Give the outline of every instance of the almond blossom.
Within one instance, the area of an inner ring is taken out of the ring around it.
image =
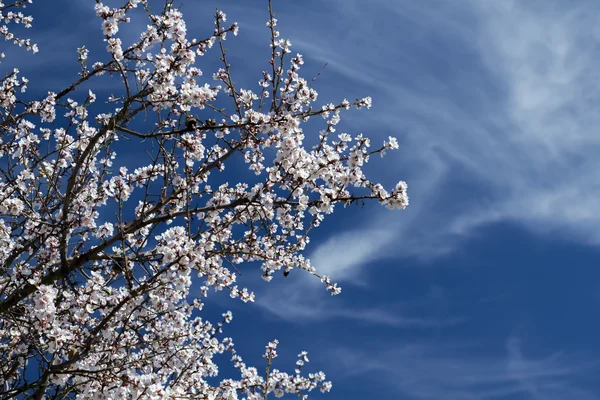
[[[78,77],[66,88],[46,88],[38,100],[19,99],[28,82],[15,68],[0,81],[0,380],[0,398],[147,399],[262,399],[293,394],[305,399],[312,390],[329,391],[332,385],[322,372],[303,373],[309,357],[302,351],[291,375],[275,368],[278,340],[267,343],[263,366],[248,366],[236,351],[232,338],[224,335],[233,313],[225,312],[221,321],[208,321],[202,312],[208,294],[220,291],[243,302],[253,302],[257,295],[237,282],[241,270],[256,270],[266,282],[295,268],[316,277],[333,296],[342,290],[304,256],[310,233],[338,206],[371,199],[393,210],[408,206],[407,185],[402,181],[390,189],[368,179],[363,169],[372,155],[399,148],[397,140],[391,136],[378,148],[364,135],[336,131],[343,110],[373,106],[370,97],[336,104],[316,104],[318,94],[311,83],[299,75],[304,61],[301,54],[292,55],[291,42],[281,37],[269,2],[266,38],[270,36],[271,57],[256,88],[238,88],[228,63],[225,45],[228,32],[238,34],[239,24],[226,25],[226,14],[219,10],[214,14],[214,25],[205,39],[189,38],[183,13],[171,0],[158,7],[145,0],[122,0],[123,6],[113,7],[96,0],[95,11],[106,45],[105,54],[93,54],[83,45],[72,60],[82,66]],[[37,46],[10,33],[9,24],[32,25],[32,18],[10,8],[23,8],[33,1],[17,0],[9,4],[0,3],[1,34],[11,42],[35,52]],[[146,28],[132,45],[120,37],[122,24],[129,24],[136,8],[143,8]],[[103,74],[122,81],[122,90],[105,99],[85,86]],[[213,356],[227,352],[240,376],[215,380],[220,373]],[[199,60],[213,51],[222,63],[217,71],[202,71]],[[317,115],[325,126],[319,132],[305,132],[305,122]],[[247,165],[247,182],[238,182],[240,174],[227,175],[232,165]],[[126,151],[137,151],[135,158],[118,156]],[[87,69],[90,58],[100,59]]]

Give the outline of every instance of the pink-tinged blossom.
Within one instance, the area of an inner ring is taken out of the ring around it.
[[[44,331],[50,328],[55,319],[56,310],[55,301],[57,296],[58,290],[52,286],[46,285],[41,285],[33,295],[33,303],[35,308],[33,314],[35,325]]]
[[[114,231],[114,227],[112,223],[108,222],[103,224],[97,228],[95,233],[96,237],[102,239],[107,237],[112,236],[112,235]]]

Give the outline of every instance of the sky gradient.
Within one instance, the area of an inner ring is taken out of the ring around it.
[[[327,65],[315,82],[321,104],[371,95],[373,109],[344,112],[338,131],[366,135],[379,144],[390,135],[398,137],[400,149],[372,161],[366,169],[372,179],[392,187],[400,179],[408,181],[411,204],[406,210],[391,212],[374,204],[339,209],[314,232],[307,254],[318,271],[329,275],[343,287],[342,295],[332,298],[318,281],[295,271],[266,285],[249,265],[239,281],[257,292],[257,304],[245,305],[222,296],[212,296],[210,307],[216,315],[230,308],[235,317],[227,332],[246,361],[262,368],[261,354],[268,341],[278,338],[280,357],[274,367],[291,372],[299,351],[308,350],[308,371],[323,370],[334,383],[331,394],[314,394],[313,399],[468,400],[600,400],[600,269],[600,176],[599,91],[600,27],[597,23],[600,6],[598,1],[484,0],[320,0],[293,1],[275,0],[274,4],[282,37],[291,39],[292,49],[306,57],[301,75],[309,79]],[[41,48],[35,57],[15,48],[5,50],[9,57],[0,66],[5,70],[18,64],[35,94],[60,89],[77,75],[76,48],[86,43],[92,62],[106,60],[99,21],[94,15],[92,1],[53,0],[52,6],[38,0],[29,8],[35,19],[30,36]],[[228,36],[228,56],[239,85],[255,89],[261,70],[267,67],[269,37],[266,0],[183,0],[183,10],[191,37],[205,38],[212,30],[212,14],[217,6],[241,26],[239,37]],[[197,64],[209,76],[218,68],[217,49]],[[124,30],[122,37],[136,37],[146,24],[141,19]],[[109,81],[91,88],[100,96],[111,93]],[[318,135],[318,125],[313,133],[306,127],[307,142]]]

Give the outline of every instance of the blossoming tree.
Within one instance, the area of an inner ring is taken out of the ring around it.
[[[302,55],[290,55],[290,42],[279,37],[270,2],[267,23],[271,57],[256,89],[241,89],[234,84],[224,45],[228,34],[238,34],[238,24],[226,25],[226,15],[218,10],[210,37],[200,40],[188,38],[182,12],[169,0],[160,5],[142,0],[124,0],[121,7],[110,7],[96,0],[95,10],[105,38],[107,54],[97,55],[106,60],[88,65],[89,50],[78,48],[79,74],[67,88],[55,88],[37,100],[20,100],[28,82],[16,69],[4,75],[0,91],[0,398],[91,399],[266,399],[268,395],[298,394],[304,399],[312,389],[330,390],[323,373],[305,375],[301,370],[308,357],[303,351],[292,374],[271,368],[278,341],[269,342],[264,353],[266,374],[244,363],[235,350],[232,339],[223,336],[223,325],[232,319],[230,311],[213,324],[202,317],[203,300],[213,288],[246,302],[255,300],[253,293],[236,285],[237,264],[260,265],[262,277],[269,282],[277,271],[303,270],[321,280],[334,295],[341,289],[316,270],[302,254],[309,240],[308,233],[339,205],[372,198],[391,209],[407,207],[406,183],[401,182],[390,191],[367,179],[361,170],[371,155],[399,146],[393,137],[374,150],[365,136],[335,133],[342,109],[370,107],[370,98],[315,107],[317,92],[298,73],[303,63]],[[32,0],[0,3],[3,38],[36,53],[36,45],[11,33],[11,24],[31,26],[32,18],[21,12]],[[147,16],[147,27],[130,47],[124,47],[119,36],[120,25],[128,23],[133,12]],[[85,86],[102,75],[110,75],[121,83],[121,92],[101,100]],[[229,351],[241,377],[214,384],[218,370],[212,356]],[[314,115],[324,118],[324,127],[311,147],[304,144],[303,124]],[[196,60],[215,46],[222,66],[206,78]],[[247,182],[237,182],[224,171],[237,157],[249,170]],[[127,168],[117,154],[124,141],[141,152]]]

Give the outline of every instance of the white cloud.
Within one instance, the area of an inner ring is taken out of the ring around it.
[[[600,140],[597,130],[600,125],[600,114],[596,111],[600,98],[600,73],[597,68],[600,53],[596,48],[600,38],[596,22],[591,16],[599,9],[596,3],[584,2],[578,7],[571,3],[565,3],[563,7],[521,2],[486,2],[485,6],[479,2],[482,27],[479,46],[488,66],[506,85],[505,117],[516,128],[505,132],[505,142],[514,146],[511,152],[506,145],[502,150],[506,193],[498,208],[506,217],[522,221],[533,227],[561,227],[591,243],[599,243],[596,228],[600,220],[600,208],[596,199],[600,193],[600,160],[597,156]]]
[[[310,254],[311,263],[317,269],[320,274],[328,275],[335,281],[359,278],[355,275],[359,272],[359,267],[369,263],[375,262],[387,255],[382,250],[390,245],[395,240],[395,236],[393,231],[382,229],[365,229],[367,230],[349,231],[343,232],[325,241],[317,247],[315,251]]]

